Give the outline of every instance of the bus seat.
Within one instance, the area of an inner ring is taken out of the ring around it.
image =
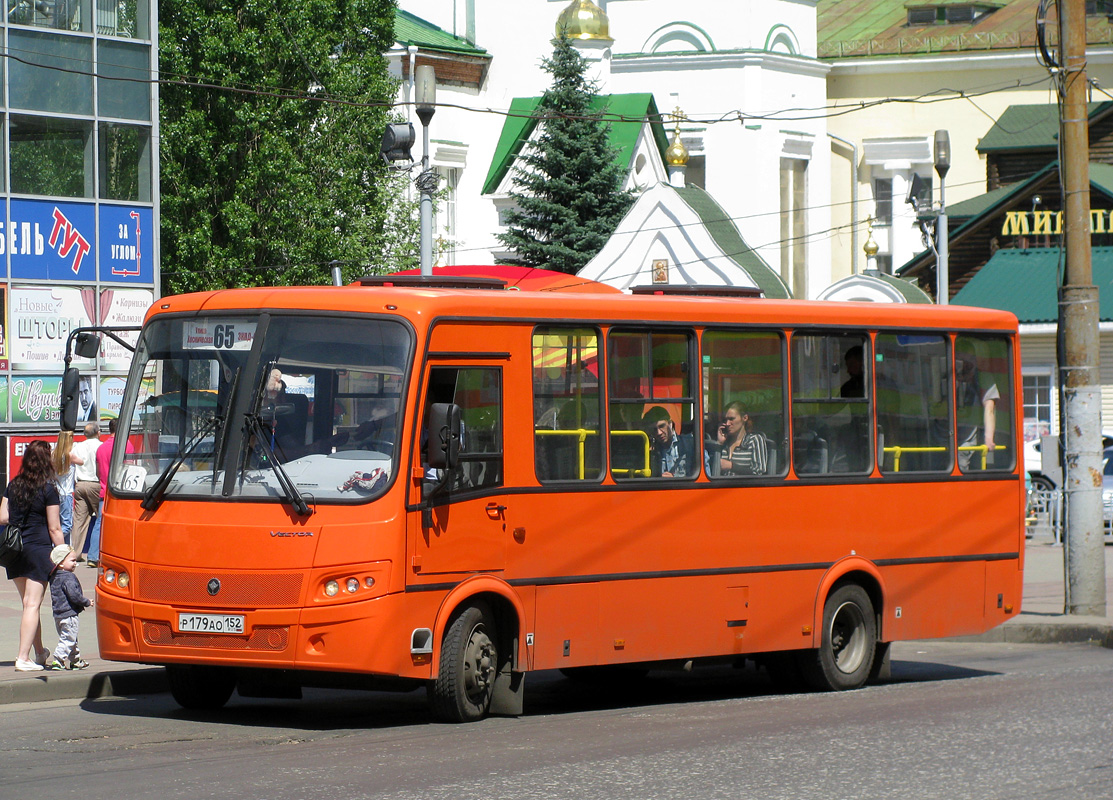
[[[765,474],[771,476],[778,474],[778,463],[779,449],[768,436],[766,436],[767,452],[767,465]]]
[[[278,407],[285,405],[293,406],[291,410],[286,413],[278,413],[275,418],[275,440],[281,444],[300,447],[305,445],[308,419],[308,399],[305,395],[297,394],[287,394]]]
[[[806,430],[796,436],[794,442],[794,453],[796,464],[796,473],[801,474],[823,474],[829,472],[829,459],[830,455],[828,442],[814,430]]]

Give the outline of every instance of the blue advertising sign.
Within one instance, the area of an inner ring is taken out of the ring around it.
[[[100,280],[106,282],[144,283],[149,284],[153,282],[153,214],[151,208],[101,205],[99,234]]]
[[[11,219],[10,227],[4,231],[5,250],[10,253],[12,279],[33,281],[42,280],[94,281],[96,268],[94,250],[96,239],[94,206],[90,204],[14,199],[10,203]]]

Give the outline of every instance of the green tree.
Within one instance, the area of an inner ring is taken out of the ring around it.
[[[617,161],[618,151],[608,143],[609,125],[602,120],[603,111],[593,110],[593,101],[598,93],[597,86],[585,76],[586,63],[564,33],[556,40],[552,57],[543,61],[543,67],[554,79],[538,105],[540,135],[526,144],[513,172],[513,191],[519,209],[508,214],[508,231],[497,238],[516,253],[516,258],[503,259],[503,263],[542,267],[574,274],[600,251],[634,200],[631,194],[621,190],[625,170]]]
[[[230,4],[213,0],[163,0],[159,3],[161,91],[161,228],[163,288],[166,293],[238,286],[328,282],[331,261],[342,262],[346,280],[362,274],[396,232],[387,231],[389,204],[401,194],[379,157],[379,144],[396,88],[381,54],[392,45],[395,0],[245,0]]]

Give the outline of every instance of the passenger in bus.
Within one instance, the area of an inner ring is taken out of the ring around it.
[[[995,449],[996,403],[1001,397],[996,383],[982,377],[977,367],[977,357],[972,343],[960,339],[956,345],[955,360],[956,401],[958,422],[957,431],[959,445],[958,462],[961,471],[966,472],[972,468],[981,469],[983,461],[977,450],[961,448],[977,446],[979,426],[983,428],[983,440],[987,450],[985,465],[991,465]]]
[[[651,473],[653,477],[688,477],[694,473],[691,467],[692,455],[692,437],[687,434],[679,434],[669,413],[663,406],[652,406],[642,417],[643,429],[647,432],[652,446],[651,457]]]
[[[840,391],[840,398],[865,398],[865,394],[863,354],[863,346],[854,346],[846,351],[844,358],[848,378],[842,385]]]
[[[740,402],[732,402],[725,409],[722,423],[718,428],[716,440],[719,450],[710,457],[719,459],[719,474],[736,476],[745,475],[765,475],[768,468],[768,443],[764,434],[754,431],[753,421]]]

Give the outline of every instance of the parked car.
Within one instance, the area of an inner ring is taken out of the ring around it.
[[[1038,438],[1031,441],[1026,441],[1023,446],[1022,454],[1024,467],[1031,479],[1031,488],[1039,490],[1050,490],[1056,488],[1056,483],[1052,478],[1042,472],[1041,440]],[[1113,431],[1103,429],[1102,436],[1103,460],[1107,457],[1107,449],[1113,446]]]

